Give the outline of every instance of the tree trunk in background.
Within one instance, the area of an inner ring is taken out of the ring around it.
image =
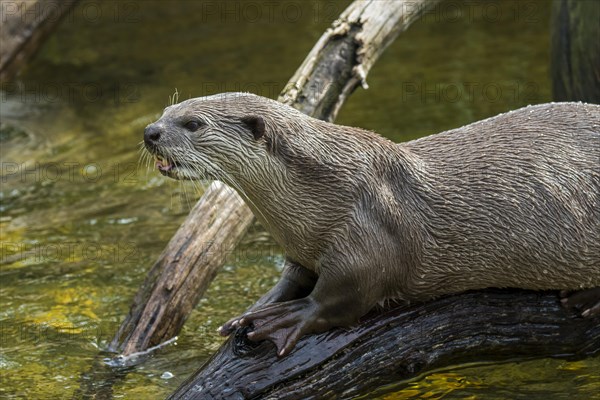
[[[2,19],[0,23],[0,83],[12,80],[34,55],[61,20],[74,6],[78,0],[30,0],[28,1],[1,1],[0,6],[0,15]]]
[[[600,103],[600,1],[594,0],[554,0],[552,6],[552,20],[551,69],[553,89],[553,100],[558,101],[582,101],[592,103]]]
[[[219,182],[214,182],[192,210],[152,268],[135,298],[130,311],[111,343],[109,350],[119,352],[125,357],[157,345],[176,336],[190,313],[196,305],[230,252],[240,241],[253,220],[251,211],[234,191]],[[333,120],[347,97],[361,84],[366,85],[366,75],[386,47],[427,9],[435,5],[439,0],[381,0],[377,1],[355,1],[348,7],[319,40],[281,94],[279,100],[317,118]]]

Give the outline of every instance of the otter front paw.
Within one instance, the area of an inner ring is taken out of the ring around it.
[[[318,318],[316,318],[318,307],[312,299],[308,298],[303,298],[286,302],[270,304],[258,310],[244,314],[239,321],[239,326],[252,326],[253,330],[248,333],[248,338],[253,341],[258,341],[267,339],[273,342],[277,348],[277,352],[280,357],[289,354],[301,336],[316,331]],[[328,327],[319,327],[326,329]]]
[[[588,289],[571,292],[567,291],[563,291],[559,294],[562,297],[561,302],[566,308],[573,308],[581,312],[582,317],[587,317],[600,316],[600,287]]]

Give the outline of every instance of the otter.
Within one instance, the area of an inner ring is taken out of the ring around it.
[[[351,325],[377,305],[389,300],[409,302],[424,301],[448,294],[491,287],[562,291],[564,305],[578,309],[585,318],[600,315],[600,106],[580,103],[554,103],[526,107],[455,129],[405,143],[394,143],[373,132],[314,119],[284,104],[251,94],[230,93],[195,98],[167,107],[159,119],[144,129],[145,148],[155,157],[159,172],[174,179],[219,179],[237,191],[287,254],[281,280],[245,313],[225,323],[219,330],[225,336],[240,327],[250,326],[249,340],[273,340],[281,357],[290,352],[302,335]]]

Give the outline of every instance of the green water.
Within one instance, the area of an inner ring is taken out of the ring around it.
[[[1,153],[2,157],[0,307],[0,365],[2,398],[50,399],[71,397],[81,385],[81,376],[111,339],[144,276],[201,192],[192,185],[173,182],[138,164],[141,136],[144,126],[158,117],[176,88],[182,98],[242,89],[275,98],[322,32],[348,2],[286,1],[281,3],[185,1],[82,2],[68,17],[17,81],[3,85],[1,94]],[[337,122],[369,128],[400,142],[451,128],[521,106],[548,101],[548,0],[488,2],[483,6],[450,0],[413,27],[394,43],[369,74],[369,91],[359,89],[344,107]],[[114,383],[114,398],[137,399],[160,398],[172,391],[221,345],[221,338],[214,333],[219,324],[243,310],[276,281],[281,254],[257,227],[230,259],[184,327],[176,345],[167,347]],[[577,361],[545,360],[453,368],[400,386],[390,398],[449,398],[464,399],[549,398],[590,399],[600,392],[600,358]],[[243,250],[266,244],[268,249],[258,259],[246,257]],[[162,377],[168,370],[173,378]]]

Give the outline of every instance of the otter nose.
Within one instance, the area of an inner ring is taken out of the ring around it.
[[[148,145],[154,145],[160,138],[161,134],[159,129],[156,125],[152,124],[150,124],[145,128],[144,133],[144,142]]]

